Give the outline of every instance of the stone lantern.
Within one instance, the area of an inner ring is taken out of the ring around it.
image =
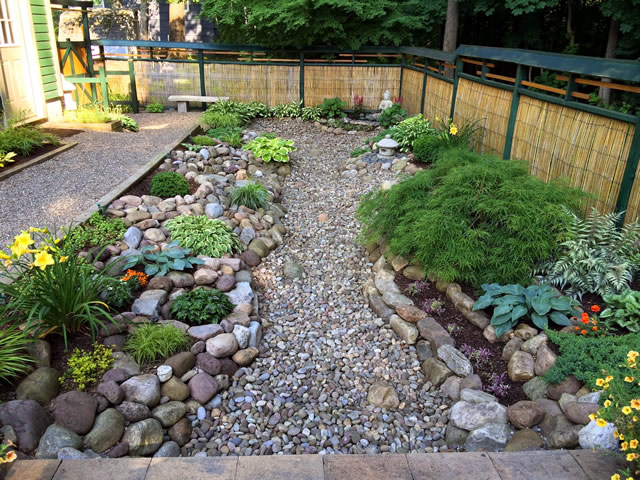
[[[387,160],[395,158],[396,150],[399,146],[396,141],[392,139],[390,135],[386,135],[385,138],[378,142],[377,146],[379,150],[378,157],[383,160]]]

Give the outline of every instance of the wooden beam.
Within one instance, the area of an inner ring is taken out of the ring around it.
[[[577,78],[573,80],[577,84],[581,84],[600,87],[604,87],[614,89],[636,93],[640,93],[640,87],[631,86],[622,84],[610,83],[594,80]],[[563,75],[556,75],[555,78],[560,81],[568,81],[568,77]]]

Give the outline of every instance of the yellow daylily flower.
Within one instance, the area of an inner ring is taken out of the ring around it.
[[[24,245],[15,243],[10,247],[11,249],[12,256],[16,257],[20,257],[29,251],[28,247]]]
[[[632,411],[630,407],[628,406],[624,406],[621,410],[625,415],[629,415]]]
[[[0,251],[0,260],[9,260],[11,257],[2,251]]]
[[[33,263],[34,266],[39,268],[43,271],[48,265],[52,265],[55,263],[52,255],[43,251],[37,254]]]
[[[24,245],[22,246],[27,247],[30,245],[34,243],[34,241],[31,237],[29,233],[25,232],[22,232],[21,234],[14,237],[14,244],[19,245]]]
[[[456,135],[458,132],[458,131],[457,127],[453,124],[450,127],[450,131],[448,132],[452,135]]]

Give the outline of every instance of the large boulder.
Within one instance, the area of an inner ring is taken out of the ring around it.
[[[592,420],[579,431],[579,444],[581,448],[586,449],[595,449],[593,448],[615,451],[619,450],[619,441],[614,437],[615,425],[610,423],[603,427],[598,426],[595,421]]]
[[[58,379],[60,375],[56,369],[49,367],[41,367],[34,371],[19,384],[16,390],[16,398],[19,400],[33,400],[46,407],[52,399],[57,395],[60,384]]]
[[[507,409],[502,405],[496,402],[471,403],[463,400],[461,400],[452,407],[450,413],[450,421],[455,426],[467,430],[472,431],[486,424],[506,424],[508,419],[507,414]]]
[[[191,440],[192,427],[191,422],[186,418],[182,418],[178,422],[168,429],[168,434],[171,439],[176,442],[179,446],[183,446]]]
[[[538,424],[544,420],[545,412],[538,404],[532,401],[520,401],[506,408],[509,421],[517,428],[520,429],[528,428]]]
[[[153,454],[159,449],[163,442],[163,432],[162,427],[159,421],[153,418],[149,418],[132,424],[127,427],[122,440],[129,445],[129,454],[132,456],[145,456]]]
[[[125,426],[125,416],[115,409],[109,408],[97,416],[95,423],[92,429],[84,438],[84,446],[98,453],[102,453],[118,443],[123,434]]]
[[[138,403],[134,402],[124,401],[120,405],[116,406],[116,410],[122,414],[127,421],[134,423],[149,418],[151,415],[150,409],[145,405]]]
[[[206,373],[200,372],[193,377],[189,382],[188,386],[190,391],[191,397],[197,402],[203,404],[209,401],[219,390],[219,385],[213,377]]]
[[[61,425],[81,435],[86,434],[92,428],[94,421],[98,404],[96,398],[84,392],[76,391],[71,391],[57,397],[53,403],[53,413],[56,423]]]
[[[125,394],[125,398],[127,401],[140,403],[150,407],[156,406],[160,401],[161,396],[160,391],[160,383],[158,377],[152,374],[145,374],[133,377],[121,384],[121,387]]]
[[[184,403],[177,401],[170,401],[156,407],[152,410],[152,416],[161,423],[163,427],[167,428],[178,422],[186,413],[187,409]]]
[[[465,443],[465,451],[469,452],[480,451],[500,451],[504,449],[510,438],[510,430],[507,425],[500,423],[488,423],[470,432]]]
[[[369,389],[367,398],[368,402],[377,407],[388,409],[394,409],[398,407],[400,402],[397,393],[393,387],[385,381],[381,380],[374,383]]]
[[[239,346],[236,337],[231,333],[223,333],[206,341],[206,349],[209,354],[217,358],[227,357],[233,355],[239,348]]]
[[[161,395],[170,399],[168,400],[182,401],[187,399],[189,395],[189,389],[187,385],[179,379],[174,376],[166,382],[162,384],[161,391]]]
[[[538,432],[529,428],[524,428],[524,429],[516,431],[507,444],[504,449],[505,452],[517,452],[524,451],[539,450],[544,448],[544,440]]]
[[[35,401],[31,400],[15,400],[0,404],[0,424],[5,425],[10,425],[14,430],[18,441],[17,443],[20,450],[26,453],[30,453],[37,448],[40,439],[45,432],[47,428],[52,422],[50,417],[41,405]]]
[[[59,450],[66,447],[71,447],[77,449],[82,448],[82,440],[78,434],[60,425],[52,424],[47,429],[42,437],[41,437],[35,457],[39,459],[55,459]]]
[[[172,367],[173,372],[176,377],[181,377],[195,365],[196,358],[194,354],[188,351],[186,352],[182,352],[172,356],[165,361],[164,364]]]
[[[466,356],[449,344],[443,344],[437,350],[437,357],[446,364],[448,368],[458,375],[464,377],[473,374],[473,368]]]
[[[516,351],[510,358],[508,362],[508,367],[507,369],[509,378],[513,381],[527,381],[532,379],[535,375],[535,362],[533,356],[529,353],[522,351]]]

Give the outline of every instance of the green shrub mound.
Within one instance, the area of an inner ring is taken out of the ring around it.
[[[151,113],[163,113],[164,109],[164,106],[160,103],[157,102],[147,105],[145,111]]]
[[[428,135],[420,138],[414,142],[413,152],[416,160],[426,163],[434,163],[438,158],[443,148],[442,142],[436,136]]]
[[[243,205],[253,210],[257,210],[266,206],[269,195],[268,191],[262,184],[247,184],[246,186],[234,189],[231,194],[231,204],[240,206]]]
[[[392,128],[391,137],[398,142],[400,151],[411,151],[414,147],[414,143],[421,137],[434,134],[435,130],[431,125],[430,121],[423,118],[422,114],[418,114],[418,115],[405,119]]]
[[[209,289],[199,288],[179,296],[173,303],[171,307],[171,313],[175,319],[191,324],[218,323],[226,316],[232,312],[234,306],[230,301],[227,295],[216,289]]]
[[[407,111],[403,109],[401,103],[394,103],[392,106],[382,111],[379,118],[380,125],[386,128],[392,127],[399,123],[407,118]]]
[[[204,146],[213,146],[217,144],[216,140],[213,138],[209,136],[205,135],[197,135],[192,137],[192,141],[195,145]]]
[[[160,358],[165,359],[189,346],[189,337],[187,333],[172,325],[158,325],[149,323],[138,327],[128,338],[125,344],[125,351],[131,355],[137,363],[142,365],[151,363]]]
[[[357,217],[364,224],[360,239],[367,243],[383,238],[387,239],[391,253],[414,258],[424,266],[426,271],[436,273],[442,280],[463,282],[476,286],[486,283],[529,283],[533,269],[540,262],[553,257],[565,233],[570,217],[563,205],[578,208],[584,193],[560,184],[547,184],[529,175],[526,164],[516,161],[504,161],[495,157],[457,150],[452,150],[445,153],[431,169],[424,170],[387,190],[371,192],[364,196],[357,211]]]
[[[347,106],[347,102],[343,101],[340,98],[336,97],[334,98],[328,98],[324,99],[322,103],[318,107],[320,111],[322,116],[329,118],[342,118],[346,115],[343,111]]]
[[[552,342],[558,346],[560,353],[553,367],[543,376],[548,382],[556,384],[561,382],[568,375],[573,375],[591,389],[600,389],[596,385],[595,380],[603,376],[603,371],[618,378],[624,378],[627,374],[624,365],[626,364],[627,354],[630,350],[637,350],[640,343],[640,333],[636,333],[618,336],[587,336],[551,331],[545,331]]]
[[[219,220],[215,220],[203,215],[199,216],[193,216],[181,215],[170,220],[166,224],[166,228],[170,231],[172,240],[179,243],[182,247],[192,250],[195,255],[205,255],[210,257],[219,258],[227,254],[231,255],[242,250],[241,244],[230,226]]]
[[[185,177],[175,172],[162,172],[157,174],[152,178],[150,192],[151,195],[163,198],[173,197],[177,195],[183,196],[188,194],[190,190],[190,186]]]

